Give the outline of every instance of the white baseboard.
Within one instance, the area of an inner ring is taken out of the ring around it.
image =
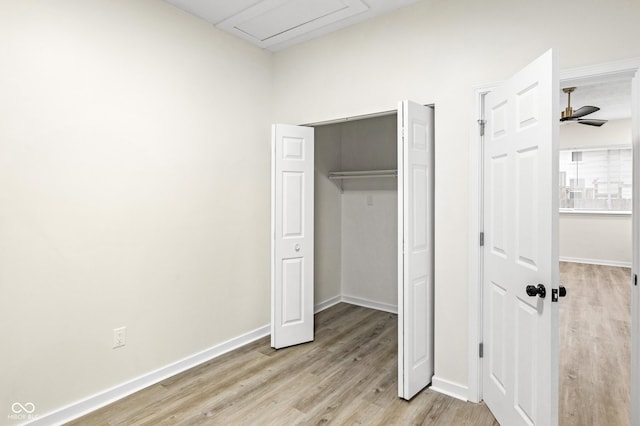
[[[379,310],[391,313],[397,314],[397,306],[385,303],[373,301],[366,299],[350,296],[343,296],[341,297],[341,301],[347,303],[368,308]]]
[[[57,410],[40,416],[28,425],[58,425],[71,421],[143,389],[175,375],[206,362],[223,354],[261,338],[270,335],[270,325],[266,325],[250,332],[217,345],[156,370],[143,375],[124,383],[98,393],[83,400],[79,401]]]
[[[464,401],[468,401],[468,387],[443,379],[434,376],[432,380],[432,384],[430,388],[432,390],[452,397]]]
[[[317,313],[324,310],[329,308],[341,302],[342,300],[341,295],[340,297],[339,295],[334,297],[315,305],[314,309],[314,313]]]
[[[607,266],[622,267],[631,268],[633,263],[627,262],[610,260],[594,259],[575,258],[569,257],[563,257],[559,257],[559,261],[566,262],[588,264],[600,265]]]

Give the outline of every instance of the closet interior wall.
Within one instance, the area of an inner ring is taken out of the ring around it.
[[[315,305],[341,296],[351,302],[394,312],[397,308],[397,177],[382,177],[336,180],[329,180],[328,172],[339,171],[382,170],[397,169],[397,114],[389,115],[319,126],[315,128]]]

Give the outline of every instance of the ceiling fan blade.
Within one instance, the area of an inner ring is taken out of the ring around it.
[[[572,113],[571,118],[579,118],[595,112],[600,110],[600,108],[593,106],[583,106]]]
[[[578,122],[578,123],[587,125],[600,127],[601,126],[607,122],[607,120],[591,119],[580,119],[576,121]]]

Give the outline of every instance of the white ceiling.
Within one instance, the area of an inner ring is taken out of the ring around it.
[[[206,20],[215,26],[268,50],[275,51],[315,38],[418,1],[419,0],[164,0],[179,8]]]
[[[622,76],[624,77],[609,78],[603,81],[599,81],[584,83],[561,84],[561,87],[571,87],[575,86],[576,90],[571,95],[571,105],[574,110],[587,105],[599,107],[600,111],[588,115],[582,118],[602,119],[609,120],[631,118],[631,77]],[[560,96],[560,110],[562,111],[567,105],[567,95],[561,91]]]

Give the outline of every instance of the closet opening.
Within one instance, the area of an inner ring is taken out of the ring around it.
[[[398,258],[397,253],[398,225],[397,154],[397,111],[392,111],[382,115],[335,121],[325,124],[313,125],[315,132],[314,203],[315,207],[314,222],[315,237],[314,254],[314,298],[316,307],[320,309],[340,301],[397,314],[398,284]]]
[[[278,349],[314,341],[314,314],[341,302],[397,314],[397,345],[398,397],[409,400],[432,381],[433,373],[433,186],[434,108],[406,100],[400,102],[397,111],[302,126],[275,124],[272,129],[272,203],[271,346]]]

